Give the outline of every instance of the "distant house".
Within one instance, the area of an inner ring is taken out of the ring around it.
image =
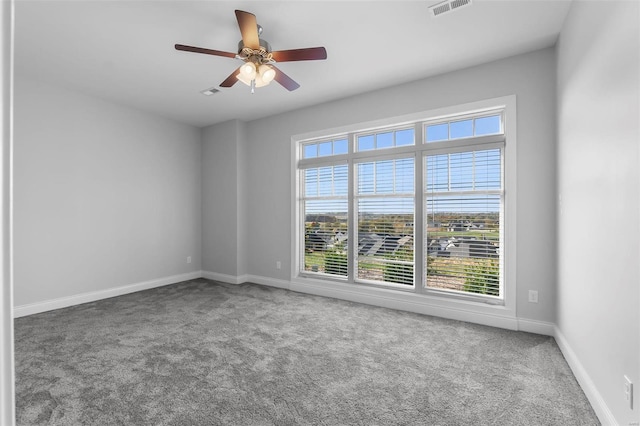
[[[332,236],[322,231],[316,230],[307,234],[305,244],[305,249],[313,251],[323,251],[327,249],[332,243]]]
[[[461,232],[466,231],[469,229],[461,222],[455,222],[449,224],[448,229],[447,227],[448,232]]]
[[[382,246],[384,242],[385,237],[374,233],[369,233],[371,234],[366,234],[360,237],[358,243],[358,255],[363,256],[374,256]]]
[[[394,254],[401,248],[412,240],[412,235],[406,235],[402,236],[398,235],[384,235],[372,233],[361,236],[358,242],[358,255],[363,256],[372,256],[390,254],[388,255]]]
[[[465,258],[494,258],[498,256],[499,247],[497,243],[489,240],[481,240],[474,238],[435,238],[430,240],[427,246],[427,254],[434,256],[458,257]]]
[[[498,246],[496,243],[486,240],[471,240],[469,243],[469,253],[470,257],[481,258],[490,258],[488,257],[497,258],[498,256]]]

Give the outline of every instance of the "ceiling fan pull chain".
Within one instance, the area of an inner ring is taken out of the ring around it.
[[[252,79],[251,82],[251,94],[254,94],[255,92],[255,79]]]

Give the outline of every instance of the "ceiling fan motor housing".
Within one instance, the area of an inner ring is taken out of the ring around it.
[[[260,48],[256,50],[245,46],[244,42],[241,39],[238,44],[238,57],[247,62],[251,62],[255,64],[256,68],[263,64],[268,64],[273,63],[271,52],[271,47],[269,43],[263,39],[259,39],[259,44]]]
[[[271,53],[272,51],[271,45],[265,40],[263,39],[259,39],[259,42],[260,48],[258,51],[264,50],[267,53]],[[246,46],[244,44],[243,40],[238,41],[238,54],[241,54],[243,50]]]

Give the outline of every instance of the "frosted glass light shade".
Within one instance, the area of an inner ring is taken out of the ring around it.
[[[248,86],[251,86],[251,81],[252,79],[247,77],[241,72],[236,75],[236,77],[237,79]]]
[[[259,67],[259,74],[262,80],[265,84],[269,84],[274,78],[276,74],[275,70],[267,65],[264,64]]]
[[[256,75],[256,65],[251,62],[247,62],[241,66],[240,70],[240,74],[241,74],[246,77],[250,80],[254,79]]]

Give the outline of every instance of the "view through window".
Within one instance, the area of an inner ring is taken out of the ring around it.
[[[299,187],[298,210],[301,216],[298,236],[300,243],[300,274],[316,278],[401,288],[413,291],[470,294],[494,298],[503,298],[504,184],[504,126],[502,109],[436,120],[426,120],[395,128],[389,127],[361,133],[355,132],[328,139],[317,139],[299,142],[298,177]]]

